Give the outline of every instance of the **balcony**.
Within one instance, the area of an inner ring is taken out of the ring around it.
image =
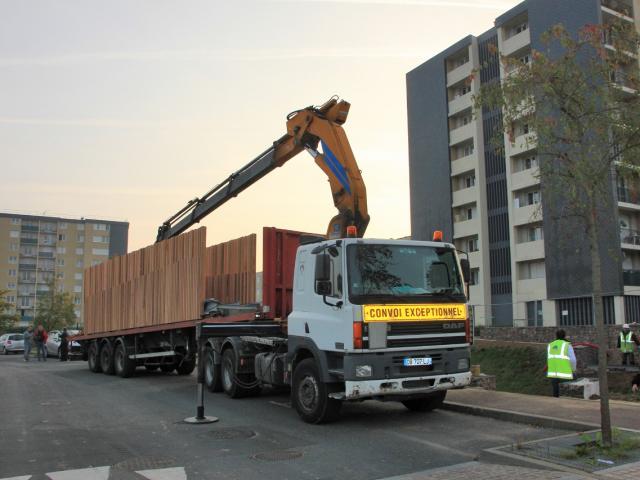
[[[621,185],[617,185],[617,192],[619,207],[634,210],[640,209],[640,190],[636,188],[631,188]]]
[[[533,204],[513,209],[513,222],[514,226],[527,224],[530,223],[539,222],[542,218],[542,214],[541,209],[539,204]]]
[[[500,48],[501,52],[504,56],[508,56],[528,46],[531,42],[530,29],[527,29],[515,35],[514,35],[503,41]]]
[[[632,17],[633,13],[633,9],[632,5],[624,3],[619,0],[602,0],[602,11],[616,17],[632,22],[634,21]]]
[[[450,131],[450,140],[449,144],[454,145],[473,138],[476,130],[475,124],[472,122],[468,124],[454,129]]]
[[[544,240],[536,240],[530,242],[520,243],[515,246],[515,261],[526,261],[542,259],[545,257],[544,246]]]
[[[448,103],[448,112],[449,116],[453,115],[462,111],[463,110],[468,109],[472,107],[472,96],[470,92],[466,94],[455,98]]]
[[[34,226],[22,224],[21,227],[21,231],[30,232],[37,232],[39,231],[39,227],[38,226]]]
[[[538,177],[539,173],[539,168],[532,168],[530,169],[524,170],[514,173],[511,177],[511,188],[513,191],[537,185],[541,182]]]
[[[640,286],[640,270],[623,270],[623,284],[626,286]]]
[[[54,254],[51,252],[39,252],[39,257],[42,258],[47,258],[51,259],[54,258]]]
[[[454,220],[454,239],[466,237],[474,235],[478,235],[480,232],[480,225],[479,218],[475,218],[468,220],[458,221]]]
[[[640,250],[640,231],[632,229],[626,228],[620,228],[620,234],[621,246],[623,249],[634,250]]]
[[[537,142],[537,136],[533,133],[516,136],[513,142],[507,142],[507,154],[513,156],[523,154],[536,148]]]
[[[19,285],[20,284],[33,284],[37,281],[36,280],[35,278],[22,278],[18,280]]]
[[[36,265],[34,264],[19,264],[19,270],[26,270],[35,271],[36,269]]]
[[[37,239],[25,238],[21,238],[20,243],[26,245],[37,245],[38,241]]]
[[[22,253],[21,251],[20,256],[22,258],[36,258],[36,254],[34,253]]]
[[[477,162],[476,156],[472,154],[458,159],[451,162],[451,176],[458,175],[475,169]]]
[[[473,69],[472,63],[473,62],[469,61],[464,64],[452,70],[447,73],[447,85],[448,87],[468,78],[469,78],[472,73]]]
[[[533,279],[526,279],[518,280],[516,284],[516,294],[519,295],[535,297],[542,298],[546,297],[546,278],[535,278]]]
[[[456,207],[476,202],[477,203],[478,198],[477,187],[472,187],[466,188],[452,192],[452,206]]]

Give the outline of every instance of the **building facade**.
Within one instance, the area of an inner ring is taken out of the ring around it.
[[[566,235],[572,227],[568,222],[553,221],[542,196],[537,176],[538,162],[533,135],[524,119],[509,138],[502,136],[502,119],[500,110],[474,112],[472,98],[483,84],[500,81],[506,74],[499,60],[500,54],[529,63],[533,49],[543,50],[539,35],[560,22],[571,32],[576,32],[585,25],[606,23],[618,19],[634,23],[640,29],[640,0],[527,0],[495,19],[494,27],[479,36],[468,36],[416,68],[407,74],[407,91],[412,235],[413,239],[430,239],[432,230],[440,230],[461,250],[468,252],[472,268],[470,301],[476,324],[528,326],[589,325],[593,322],[589,249],[585,235]],[[640,194],[631,186],[611,178],[612,211],[604,216],[602,247],[611,260],[603,265],[605,321],[611,323],[640,321]],[[504,149],[495,149],[495,137],[503,137]]]
[[[34,216],[0,212],[0,290],[7,290],[5,298],[13,305],[20,318],[20,325],[24,326],[33,321],[37,307],[39,295],[46,294],[52,281],[60,291],[69,292],[73,298],[78,323],[82,324],[83,295],[82,290],[84,269],[102,262],[111,257],[127,253],[129,223],[125,222],[118,222],[95,219],[71,219],[43,216]]]

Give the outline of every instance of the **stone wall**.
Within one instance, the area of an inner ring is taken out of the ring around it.
[[[556,331],[560,328],[564,329],[566,333],[566,338],[573,343],[584,342],[597,343],[596,327],[590,326],[560,327],[509,327],[477,326],[475,329],[475,336],[482,339],[491,340],[521,342],[548,343],[554,340]],[[609,348],[615,348],[617,339],[621,329],[621,325],[612,325],[606,327],[608,331],[609,343]]]

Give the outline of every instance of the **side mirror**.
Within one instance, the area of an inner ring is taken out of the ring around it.
[[[468,259],[464,258],[460,259],[460,263],[465,283],[469,283],[471,275],[470,264]]]

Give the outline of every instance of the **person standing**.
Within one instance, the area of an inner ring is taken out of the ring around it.
[[[42,324],[37,326],[34,335],[34,341],[36,348],[38,361],[46,361],[47,359],[46,343],[48,336]]]
[[[69,334],[67,328],[63,328],[63,331],[60,336],[61,343],[60,344],[60,361],[68,361],[69,343]]]
[[[29,361],[30,359],[30,355],[32,346],[33,334],[32,327],[28,326],[26,331],[25,331],[23,335],[24,341],[24,361]]]
[[[622,330],[617,339],[617,346],[620,350],[622,354],[622,365],[635,365],[635,361],[634,354],[636,346],[640,345],[640,341],[635,333],[631,332],[629,324],[623,324]]]
[[[565,340],[565,331],[561,329],[556,332],[556,340],[548,344],[547,351],[547,377],[551,379],[552,389],[552,395],[559,398],[559,389],[561,381],[572,380],[574,377],[574,373],[576,369],[576,357],[570,342]]]

